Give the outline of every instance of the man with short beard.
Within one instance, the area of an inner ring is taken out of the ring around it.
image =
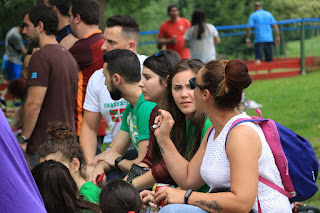
[[[33,54],[30,60],[28,72],[28,93],[24,109],[25,109],[23,126],[20,141],[22,148],[30,158],[30,163],[33,167],[38,160],[35,154],[40,145],[47,141],[47,136],[46,131],[49,122],[56,121],[67,122],[74,126],[74,102],[77,90],[78,74],[78,66],[75,60],[70,53],[57,42],[55,36],[58,26],[58,20],[56,12],[51,8],[44,5],[39,5],[29,9],[24,17],[24,25],[23,32],[31,42],[41,48]]]
[[[118,168],[125,172],[129,172],[132,165],[140,163],[146,154],[149,143],[149,122],[150,114],[156,103],[145,101],[142,92],[138,85],[141,79],[139,59],[135,53],[129,50],[120,49],[116,49],[104,53],[104,64],[103,71],[105,78],[105,85],[107,85],[112,99],[117,100],[123,98],[129,102],[123,114],[123,122],[110,150],[105,151],[94,158],[93,164],[98,166],[102,165],[103,167],[98,174],[100,174],[113,168]],[[123,159],[122,156],[130,144],[133,144],[138,153],[138,158],[131,160]],[[90,180],[95,183],[96,174],[91,174]]]
[[[105,84],[105,78],[103,74],[103,69],[101,69],[96,71],[89,79],[85,100],[83,107],[85,109],[80,134],[80,143],[86,163],[90,165],[93,159],[96,155],[101,153],[100,146],[102,145],[97,142],[97,127],[99,126],[102,116],[107,123],[110,130],[110,137],[112,142],[115,139],[122,123],[123,113],[128,103],[125,99],[113,100]],[[106,27],[104,30],[104,42],[101,48],[104,52],[110,51],[116,49],[126,49],[130,50],[136,54],[140,62],[142,72],[143,63],[147,56],[138,54],[137,49],[140,37],[140,31],[139,26],[135,20],[129,15],[115,15],[110,17],[106,21]],[[135,159],[137,154],[132,145],[130,147],[124,157],[127,159]],[[121,174],[124,178],[122,171],[117,170],[113,170],[113,172],[107,174],[108,180],[110,180]],[[86,170],[90,172],[90,167]]]

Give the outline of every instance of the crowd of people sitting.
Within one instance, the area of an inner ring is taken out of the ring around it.
[[[270,149],[260,127],[250,122],[246,122],[232,129],[227,139],[228,130],[235,120],[249,117],[242,109],[243,90],[249,86],[252,81],[245,63],[240,60],[215,60],[214,44],[218,44],[220,39],[214,26],[206,23],[203,12],[197,9],[193,16],[192,26],[177,16],[177,5],[168,6],[168,15],[189,28],[184,36],[187,41],[181,48],[195,50],[191,58],[171,49],[180,39],[166,40],[166,27],[172,27],[170,21],[161,27],[159,34],[159,43],[162,49],[148,57],[137,53],[140,31],[137,22],[129,15],[115,15],[107,19],[104,31],[99,30],[99,6],[96,0],[49,0],[31,8],[25,13],[21,32],[26,35],[31,45],[35,47],[25,63],[27,74],[26,81],[21,79],[10,82],[8,90],[14,97],[22,100],[21,108],[11,129],[0,111],[0,145],[2,152],[1,164],[0,187],[4,193],[0,200],[4,212],[119,212],[124,213],[159,212],[292,212],[288,197],[257,181],[260,175],[283,188],[281,178]],[[107,124],[110,130],[112,142],[107,150],[100,150]],[[214,51],[200,53],[199,45],[203,45],[204,37]],[[22,123],[22,129],[19,139],[20,147],[12,131]],[[156,192],[151,188],[158,183],[167,184],[167,188]]]

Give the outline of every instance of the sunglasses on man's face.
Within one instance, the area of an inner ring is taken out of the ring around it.
[[[205,87],[196,83],[195,80],[196,82],[196,77],[192,77],[194,78],[189,79],[190,88],[193,89],[195,89],[197,87],[201,89],[201,90],[205,90]]]

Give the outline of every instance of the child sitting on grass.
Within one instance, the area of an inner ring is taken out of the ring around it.
[[[47,160],[54,160],[60,162],[66,166],[70,172],[71,175],[78,188],[80,197],[82,195],[84,199],[99,204],[99,198],[101,191],[101,189],[92,183],[86,181],[85,168],[86,168],[84,158],[79,144],[76,138],[76,134],[73,129],[68,123],[56,122],[50,122],[47,132],[48,134],[48,140],[39,150],[38,155],[39,153],[40,162]]]

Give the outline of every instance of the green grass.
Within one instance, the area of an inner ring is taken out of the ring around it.
[[[307,39],[305,39],[305,55],[308,56],[319,56],[320,54],[320,43],[319,45],[320,40],[320,36],[315,36],[315,37]],[[288,57],[300,57],[300,40],[296,40],[292,41],[288,41],[286,44],[286,52],[285,56]]]
[[[320,160],[320,70],[306,75],[289,78],[272,80],[266,80],[256,81],[245,91],[247,99],[251,99],[263,105],[262,111],[264,117],[272,119],[291,129],[300,135],[308,139],[313,146],[317,156]],[[305,202],[309,205],[312,205],[320,207],[320,192],[318,191],[313,198],[312,198]],[[246,112],[250,115],[256,115],[255,110],[249,110]],[[320,186],[320,179],[318,176],[317,185]]]

